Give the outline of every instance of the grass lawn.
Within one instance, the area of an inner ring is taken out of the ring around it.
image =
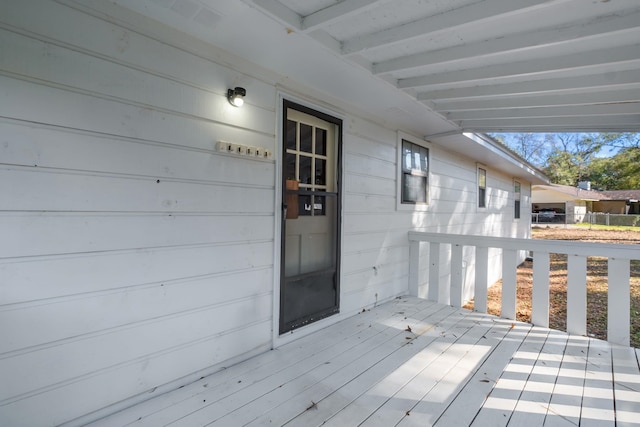
[[[587,261],[587,332],[589,336],[607,340],[607,259],[599,257],[589,257]],[[626,244],[640,244],[640,231],[618,230],[592,230],[580,228],[545,228],[533,227],[532,232],[534,239],[571,240]],[[560,254],[550,254],[550,310],[549,327],[560,330],[566,331],[566,290],[567,256]],[[530,322],[531,316],[532,261],[527,261],[518,268],[516,316],[518,320]],[[640,261],[631,261],[631,346],[640,348]],[[488,290],[488,313],[500,316],[501,298],[501,280]],[[473,309],[473,301],[464,306]]]
[[[610,226],[597,224],[581,223],[576,224],[571,227],[576,227],[597,230],[623,231],[634,231],[640,233],[640,227],[635,226]]]

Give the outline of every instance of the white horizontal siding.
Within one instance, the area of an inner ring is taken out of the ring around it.
[[[258,295],[270,295],[270,277],[274,272],[269,268],[239,272],[235,271],[134,286],[108,291],[78,294],[70,296],[52,298],[38,303],[15,304],[0,311],[0,323],[14,322],[15,328],[5,328],[0,331],[0,353],[23,352],[29,348],[50,346],[63,340],[74,341],[85,339],[92,334],[120,327],[128,327],[139,322],[170,316],[183,315],[192,310],[216,309],[220,305],[231,304],[238,305],[241,301],[253,299]],[[236,281],[242,281],[246,286],[233,286]]]
[[[89,251],[93,252],[122,251],[143,246],[147,248],[176,247],[194,245],[219,245],[245,243],[248,235],[255,241],[273,241],[273,215],[229,214],[200,214],[122,213],[98,212],[94,213],[66,212],[22,213],[21,212],[0,214],[0,235],[16,244],[0,247],[0,258],[44,256],[48,255],[75,254]],[[83,235],[83,241],[69,237]]]
[[[175,211],[180,212],[213,212],[226,213],[247,212],[264,214],[273,211],[274,186],[265,186],[259,182],[254,186],[217,183],[197,182],[175,178],[158,179],[153,177],[126,177],[86,172],[52,170],[48,168],[39,168],[7,166],[0,168],[0,189],[7,197],[0,200],[0,209],[6,211],[64,211],[141,212]],[[26,192],[32,188],[41,188],[41,194]]]
[[[406,237],[408,215],[396,212],[396,133],[371,122],[360,120],[350,120],[344,145],[345,158],[343,235],[341,309],[347,312],[359,311],[364,307],[407,293],[408,249]]]
[[[347,139],[346,170],[343,260],[344,264],[343,306],[355,309],[348,304],[374,304],[384,298],[406,293],[408,246],[404,237],[409,230],[431,231],[464,234],[489,234],[517,237],[528,236],[527,221],[513,221],[513,179],[487,166],[488,201],[486,210],[477,208],[477,166],[475,160],[463,158],[436,146],[430,146],[431,155],[429,191],[429,207],[424,211],[396,211],[396,136],[368,122],[352,122],[350,131],[358,126],[358,135]],[[475,267],[475,253],[467,247],[463,252],[464,299],[471,298]],[[440,261],[440,283],[449,284],[450,252],[442,246]],[[498,279],[501,266],[500,251],[490,250],[490,282]],[[527,184],[523,181],[522,216],[527,215],[530,208],[527,203]],[[426,267],[420,274],[421,284],[428,281]],[[424,247],[423,256],[428,257],[428,247]],[[367,151],[369,143],[373,148]]]
[[[118,136],[109,134],[105,135],[46,125],[39,125],[29,122],[0,119],[3,128],[12,138],[6,138],[0,146],[0,156],[3,164],[50,168],[57,171],[68,171],[102,173],[128,177],[165,179],[179,177],[183,180],[200,181],[204,183],[229,183],[237,185],[254,185],[257,179],[265,185],[274,185],[274,165],[270,162],[256,160],[248,164],[245,158],[230,156],[222,158],[212,151],[215,135],[230,141],[245,141],[253,137],[251,144],[268,148],[273,148],[273,138],[255,134],[246,130],[242,131],[222,125],[212,125],[203,130],[203,137],[201,141],[196,126],[188,133],[188,138],[180,137],[171,143]],[[162,120],[177,125],[182,121],[174,117],[175,121],[168,119]],[[149,122],[144,126],[155,127],[161,123]],[[253,174],[246,174],[246,167],[251,167]],[[139,162],[152,156],[155,161]],[[117,132],[117,129],[103,129],[109,132]]]
[[[277,271],[276,234],[277,160],[250,159],[215,152],[216,141],[236,142],[278,151],[276,85],[258,73],[226,62],[213,47],[208,57],[162,42],[162,28],[153,36],[131,31],[53,1],[26,0],[0,6],[0,236],[0,324],[14,326],[0,330],[0,419],[13,426],[56,425],[179,380],[212,370],[271,346]],[[485,212],[477,209],[476,163],[435,146],[431,148],[430,205],[426,212],[397,211],[397,131],[344,113],[344,106],[335,106],[336,114],[344,119],[341,317],[408,292],[408,230],[477,234],[520,235],[524,225],[513,221],[512,179],[488,168],[489,206]],[[231,108],[226,99],[226,88],[239,85],[248,88],[247,102],[242,109]],[[523,182],[523,217],[527,211],[526,186]],[[474,255],[465,251],[464,258],[471,269]]]
[[[254,347],[253,344],[262,340],[263,336],[270,334],[271,321],[251,325],[243,330],[229,330],[221,335],[213,335],[184,346],[168,349],[151,357],[144,356],[126,363],[97,371],[82,378],[72,378],[53,387],[47,387],[35,393],[23,395],[4,403],[1,415],[1,419],[11,426],[59,425],[69,419],[70,414],[86,414],[113,404],[118,398],[128,395],[132,390],[143,389],[149,390],[151,397],[157,383],[165,384],[190,373],[194,366],[210,366],[218,360],[228,360],[238,354],[250,355],[257,350],[265,350],[269,347]],[[55,370],[55,365],[51,363],[50,368]],[[241,333],[243,340],[237,339]]]
[[[0,195],[0,233],[5,244],[0,245],[0,324],[14,326],[0,330],[0,419],[12,426],[56,425],[222,363],[270,346],[273,313],[275,161],[229,156],[215,152],[216,141],[225,140],[275,150],[275,88],[216,63],[53,2],[27,1],[3,6],[0,15],[0,88]],[[237,84],[240,77],[252,97],[241,111],[226,102],[226,88]]]
[[[7,285],[1,287],[3,303],[12,304],[19,302],[39,301],[57,297],[86,293],[108,291],[125,288],[222,273],[260,268],[273,265],[272,242],[245,242],[195,245],[179,247],[165,247],[136,249],[108,252],[87,252],[75,254],[63,254],[43,256],[10,258],[0,262],[3,281]]]

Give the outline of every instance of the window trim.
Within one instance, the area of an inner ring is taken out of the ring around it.
[[[476,169],[477,174],[476,187],[476,206],[478,210],[482,211],[486,211],[488,208],[488,170],[486,166],[478,163]],[[481,171],[483,171],[485,180],[484,187],[481,187],[480,184]],[[484,195],[481,206],[481,189],[485,190],[484,191]]]
[[[431,181],[432,146],[430,142],[420,138],[399,131],[397,134],[396,149],[397,156],[396,161],[396,210],[401,211],[427,211],[430,205],[430,197],[431,193],[430,189]],[[426,185],[426,193],[425,202],[410,203],[402,201],[402,189],[404,172],[403,167],[402,149],[403,141],[420,146],[427,149],[427,162]]]

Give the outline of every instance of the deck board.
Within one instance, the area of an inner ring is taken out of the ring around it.
[[[605,342],[459,309],[411,297],[403,297],[356,315],[308,336],[224,369],[191,384],[149,400],[94,423],[93,427],[120,426],[316,426],[511,426],[640,425],[640,370],[638,350],[614,345]]]

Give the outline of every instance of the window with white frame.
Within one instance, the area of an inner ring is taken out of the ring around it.
[[[478,208],[486,208],[487,188],[487,174],[486,169],[482,168],[483,167],[478,167],[477,175],[478,179]]]
[[[521,215],[521,186],[520,182],[516,181],[514,181],[514,219],[520,219]]]
[[[400,191],[400,199],[402,204],[417,205],[426,205],[428,201],[429,171],[429,149],[417,143],[403,139],[402,138],[401,143],[400,164],[401,162]]]

